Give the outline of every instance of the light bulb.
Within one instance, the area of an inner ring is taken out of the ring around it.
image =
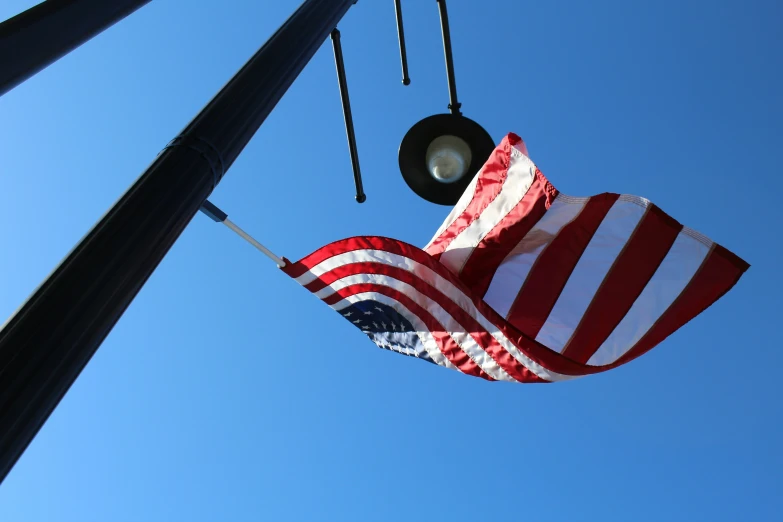
[[[451,135],[445,135],[437,138],[431,142],[426,152],[426,161],[429,172],[437,181],[444,183],[452,183],[458,181],[466,174],[471,162],[472,157],[470,148],[464,140],[458,137]]]

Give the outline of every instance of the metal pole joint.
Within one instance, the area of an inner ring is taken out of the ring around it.
[[[210,141],[205,138],[192,136],[186,133],[178,136],[174,138],[159,152],[159,156],[167,150],[177,147],[184,147],[198,153],[209,164],[213,177],[213,191],[225,174],[226,169],[222,154]]]

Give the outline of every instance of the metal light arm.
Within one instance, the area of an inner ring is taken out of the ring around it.
[[[411,82],[408,72],[407,54],[406,49],[401,6],[401,0],[395,0],[395,11],[398,35],[402,73],[402,84],[408,86]]]
[[[451,40],[449,26],[446,2],[445,0],[437,0],[439,10],[445,59],[447,72],[447,77],[450,103],[448,107],[452,114],[457,115],[461,115],[461,103],[458,102],[454,69]]]

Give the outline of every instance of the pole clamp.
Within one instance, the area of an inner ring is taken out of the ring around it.
[[[209,163],[213,176],[213,183],[212,190],[214,190],[225,173],[225,164],[221,153],[213,144],[203,137],[196,137],[186,134],[182,134],[172,139],[159,153],[158,156],[168,149],[179,146],[183,146],[195,151]]]

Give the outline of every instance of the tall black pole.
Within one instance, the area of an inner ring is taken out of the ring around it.
[[[355,0],[306,0],[299,8],[207,105],[184,130],[168,144],[151,165],[0,330],[0,481],[4,478],[138,292],[228,169],[295,79]]]
[[[133,12],[151,0],[47,0],[5,21],[0,24],[0,97],[4,94],[66,54]]]

